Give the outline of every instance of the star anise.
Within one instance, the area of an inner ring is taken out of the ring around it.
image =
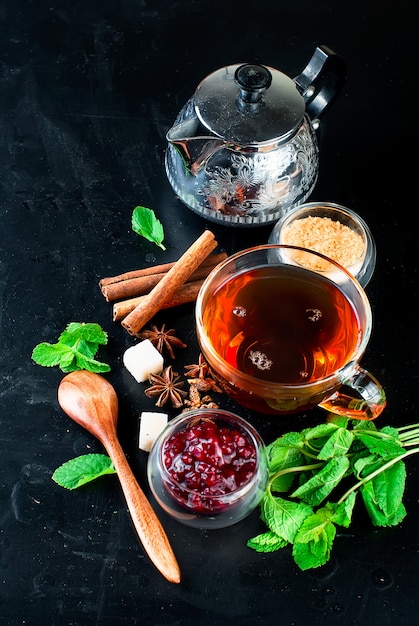
[[[150,374],[149,379],[151,386],[145,390],[145,394],[149,397],[154,397],[158,396],[156,403],[156,407],[162,407],[169,401],[174,408],[179,408],[183,406],[183,398],[188,394],[182,389],[184,382],[180,380],[180,377],[178,373],[173,371],[172,366],[165,367],[160,375]]]
[[[207,363],[202,354],[200,352],[198,363],[194,364],[188,365],[184,367],[186,376],[189,378],[206,378],[209,373],[209,368]]]
[[[210,369],[201,352],[197,364],[188,365],[184,367],[185,373],[189,384],[196,386],[199,391],[203,392],[211,390],[221,394],[223,390],[217,385],[216,381],[212,378]]]
[[[139,333],[138,336],[143,339],[149,339],[156,348],[161,354],[166,351],[170,358],[174,359],[175,356],[173,348],[187,348],[186,344],[176,337],[174,335],[176,329],[165,330],[165,325],[164,323],[159,331],[156,325],[151,325],[151,330],[145,330]]]

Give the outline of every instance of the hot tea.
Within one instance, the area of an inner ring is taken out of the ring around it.
[[[208,338],[214,349],[229,365],[243,373],[262,381],[290,385],[308,384],[323,379],[345,365],[357,349],[361,335],[360,323],[357,314],[349,300],[335,283],[321,275],[295,266],[268,264],[228,276],[214,291],[206,303],[202,314],[203,324],[207,331]]]
[[[272,244],[258,246],[236,253],[218,265],[205,280],[197,297],[195,314],[197,335],[202,354],[219,386],[238,403],[257,412],[278,415],[300,412],[315,406],[352,418],[369,420],[379,416],[386,404],[385,392],[379,382],[359,364],[370,337],[372,326],[371,308],[366,294],[353,276],[330,258],[330,271],[320,273],[311,269],[314,261],[328,258],[313,251],[293,246]],[[310,263],[303,267],[294,263],[294,255],[303,251]]]

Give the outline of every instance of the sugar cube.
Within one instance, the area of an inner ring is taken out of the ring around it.
[[[146,339],[127,349],[123,356],[123,362],[128,371],[130,372],[137,382],[143,382],[148,380],[150,374],[159,374],[163,368],[164,361],[162,356],[149,339]]]
[[[139,448],[147,452],[149,452],[155,440],[168,423],[168,415],[164,413],[154,412],[142,412],[140,421],[139,444]]]

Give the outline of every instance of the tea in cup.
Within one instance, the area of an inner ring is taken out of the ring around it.
[[[240,405],[265,414],[285,414],[299,412],[318,405],[329,411],[358,419],[375,419],[386,406],[385,392],[379,382],[358,364],[369,342],[372,326],[371,306],[363,289],[350,273],[337,263],[319,253],[294,246],[272,244],[254,247],[235,254],[218,265],[208,276],[201,287],[196,304],[196,328],[201,351],[219,385]],[[322,271],[310,269],[321,265]],[[301,264],[302,254],[308,263]]]

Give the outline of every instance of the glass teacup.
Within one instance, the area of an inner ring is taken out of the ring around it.
[[[372,327],[371,307],[363,289],[354,277],[336,262],[316,252],[297,247],[277,244],[257,246],[237,253],[218,265],[205,280],[198,295],[196,306],[196,320],[197,336],[203,355],[222,389],[241,405],[265,414],[283,414],[299,412],[318,405],[329,411],[358,419],[375,419],[386,406],[385,392],[379,382],[359,365],[369,340]]]

